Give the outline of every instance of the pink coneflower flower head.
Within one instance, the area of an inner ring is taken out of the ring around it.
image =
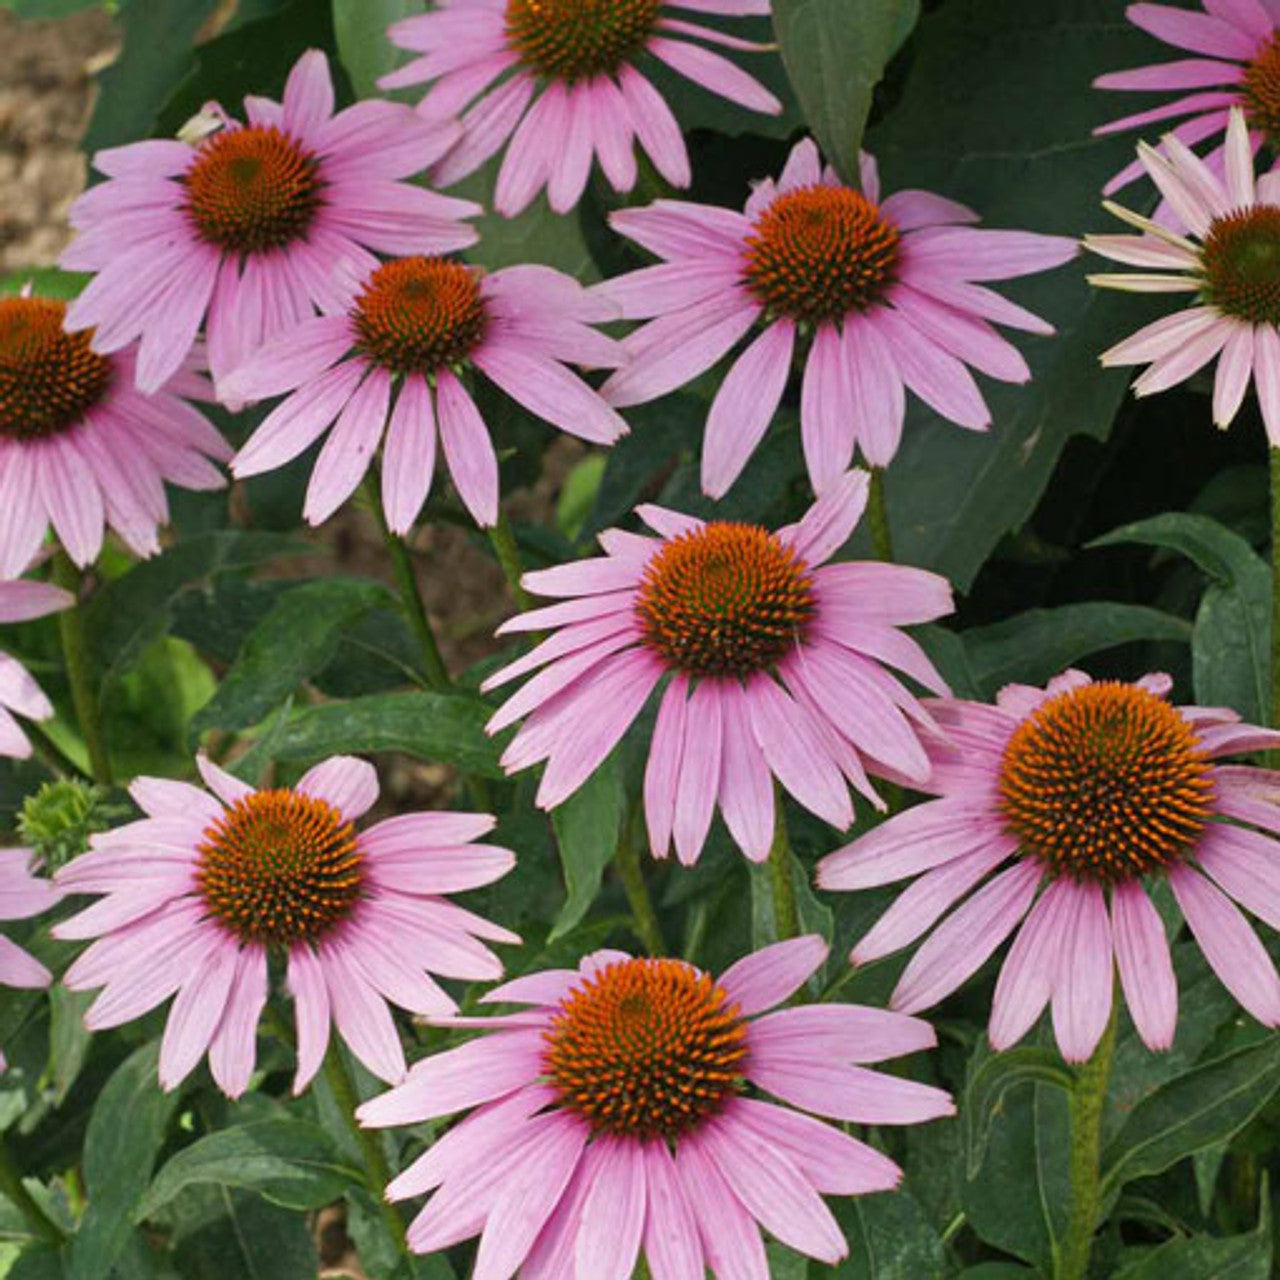
[[[657,538],[611,529],[600,536],[605,556],[525,574],[526,589],[561,602],[514,617],[499,632],[550,630],[552,634],[528,654],[490,677],[486,690],[541,668],[490,720],[490,733],[525,718],[501,759],[510,772],[546,760],[536,803],[552,809],[576,790],[613,749],[661,680],[668,675],[649,749],[644,794],[651,850],[664,858],[673,840],[679,861],[692,864],[701,852],[716,806],[748,859],[765,859],[774,833],[774,777],[803,806],[842,830],[853,820],[849,783],[879,806],[866,770],[922,781],[929,767],[917,730],[930,719],[912,693],[887,669],[893,666],[936,693],[947,688],[917,643],[899,628],[939,618],[953,608],[945,579],[919,569],[875,562],[826,563],[849,537],[866,503],[867,474],[853,471],[818,500],[798,523],[775,532],[753,524],[699,519],[649,504],[637,510]]]
[[[1280,144],[1280,0],[1203,0],[1202,11],[1152,3],[1131,4],[1125,12],[1131,23],[1168,44],[1181,55],[1174,60],[1102,75],[1094,81],[1095,88],[1176,94],[1172,101],[1116,120],[1096,129],[1095,134],[1108,134],[1184,117],[1173,129],[1174,136],[1189,148],[1223,133],[1232,109],[1241,109],[1247,121],[1250,149],[1255,152],[1265,142],[1274,149]],[[1135,162],[1116,174],[1103,189],[1109,195],[1144,175],[1143,165]],[[1216,143],[1206,157],[1214,172],[1222,171],[1223,149]]]
[[[667,200],[610,215],[613,228],[666,261],[597,285],[597,292],[617,303],[626,319],[649,320],[623,341],[630,359],[603,387],[605,397],[620,407],[652,400],[690,381],[726,356],[760,322],[764,327],[731,366],[712,402],[702,451],[702,488],[712,497],[724,496],[755,449],[779,406],[798,347],[803,351],[801,422],[805,460],[815,491],[821,493],[845,472],[857,446],[871,466],[886,466],[899,448],[907,387],[943,417],[971,430],[986,430],[991,417],[968,366],[1003,381],[1025,382],[1031,375],[1020,353],[989,322],[1047,334],[1052,327],[980,283],[1016,277],[1058,265],[1077,253],[1075,242],[1063,237],[973,228],[974,211],[930,192],[905,190],[881,200],[876,162],[863,154],[860,191],[844,186],[807,138],[795,147],[779,180],[758,182],[743,212]]]
[[[430,976],[493,980],[503,967],[480,939],[514,942],[517,937],[450,902],[445,895],[491,883],[512,868],[514,854],[476,841],[495,825],[488,815],[447,812],[401,815],[358,831],[354,823],[375,803],[379,789],[372,765],[350,757],[333,757],[307,772],[293,788],[255,790],[201,757],[198,763],[208,791],[186,783],[152,778],[136,779],[130,792],[147,817],[91,839],[91,850],[56,873],[57,884],[67,892],[104,894],[102,899],[54,929],[56,937],[95,940],[70,967],[64,980],[72,990],[104,988],[86,1013],[86,1026],[95,1031],[132,1021],[173,996],[159,1059],[160,1083],[173,1089],[207,1053],[214,1080],[232,1098],[244,1092],[254,1069],[256,1025],[268,996],[268,956],[282,957],[296,1011],[298,1060],[294,1091],[303,1090],[323,1061],[332,1022],[353,1053],[378,1077],[392,1083],[404,1076],[405,1061],[388,1002],[419,1014],[449,1014],[457,1005]]]
[[[1196,941],[1219,978],[1244,1008],[1268,1026],[1280,1025],[1280,977],[1237,903],[1275,928],[1280,923],[1280,773],[1221,762],[1221,758],[1280,746],[1280,733],[1244,725],[1231,710],[1170,705],[1170,678],[1153,674],[1134,682],[1096,681],[1070,670],[1042,689],[1010,684],[991,705],[955,700],[930,707],[947,737],[928,741],[934,770],[925,790],[938,797],[896,816],[819,864],[818,884],[828,890],[856,890],[918,877],[851,953],[854,964],[872,960],[911,944],[951,911],[914,955],[891,998],[893,1008],[918,1013],[957,989],[1017,930],[996,986],[989,1033],[993,1046],[1003,1050],[1024,1036],[1049,1004],[1058,1046],[1071,1062],[1089,1058],[1111,1015],[1115,969],[1134,1025],[1150,1049],[1168,1049],[1177,1027],[1177,990],[1164,928],[1147,891],[1166,879]]]
[[[1269,440],[1280,445],[1280,174],[1255,179],[1242,112],[1233,109],[1228,129],[1225,178],[1219,178],[1175,137],[1166,137],[1159,151],[1139,144],[1142,164],[1166,197],[1173,229],[1109,203],[1107,209],[1138,229],[1139,235],[1086,236],[1085,246],[1099,254],[1143,271],[1089,276],[1096,286],[1139,292],[1192,294],[1194,304],[1154,322],[1101,354],[1103,365],[1148,365],[1132,385],[1135,396],[1149,395],[1183,382],[1216,358],[1212,411],[1215,424],[1225,429],[1234,418],[1253,379]]]
[[[140,389],[155,390],[179,368],[205,321],[210,369],[218,378],[256,350],[263,339],[339,302],[342,278],[373,266],[375,253],[446,252],[474,243],[476,233],[459,220],[479,214],[480,208],[402,181],[442,154],[458,135],[456,122],[425,119],[403,105],[367,100],[335,114],[333,85],[325,55],[312,49],[299,59],[288,78],[282,103],[252,96],[245,101],[246,124],[224,117],[224,126],[196,141],[151,140],[99,152],[93,163],[109,180],[91,189],[72,205],[71,221],[80,233],[61,259],[65,268],[99,273],[68,312],[72,328],[96,327],[94,350],[111,353],[141,337],[136,376]]]
[[[55,710],[25,667],[14,657],[0,650],[0,756],[26,759],[31,755],[32,747],[16,718],[20,716],[37,721],[50,718]],[[42,617],[71,607],[75,601],[71,594],[51,584],[16,579],[0,582],[0,623],[15,623]]]
[[[509,217],[520,213],[545,186],[551,209],[563,214],[580,200],[595,159],[615,191],[630,191],[638,176],[634,148],[637,140],[663,177],[674,186],[688,186],[692,176],[680,126],[660,93],[639,68],[651,56],[708,91],[756,111],[778,115],[782,106],[772,94],[729,59],[704,46],[714,44],[737,51],[762,52],[772,49],[679,17],[681,9],[730,17],[768,14],[768,0],[470,0],[453,0],[432,12],[400,20],[388,29],[393,43],[422,55],[379,81],[387,89],[432,82],[418,110],[426,117],[451,116],[473,103],[462,117],[463,137],[432,171],[433,180],[446,187],[471,173],[508,143],[493,196],[497,211]]]
[[[216,429],[182,397],[210,400],[212,388],[187,364],[148,396],[134,388],[135,348],[103,355],[92,349],[93,331],[65,328],[66,303],[27,292],[0,299],[0,578],[18,576],[38,553],[51,524],[70,557],[82,568],[97,559],[108,526],[138,555],[147,556],[159,551],[158,528],[169,520],[164,481],[193,489],[218,489],[226,480],[210,459],[225,461],[232,452]]]
[[[638,959],[610,950],[589,955],[576,970],[550,970],[522,976],[483,997],[529,1007],[507,1016],[453,1020],[454,1025],[483,1028],[488,1034],[416,1063],[402,1085],[366,1103],[357,1114],[370,1127],[413,1124],[475,1108],[388,1186],[393,1200],[435,1192],[407,1232],[411,1248],[425,1254],[480,1235],[473,1280],[629,1280],[642,1250],[655,1280],[701,1280],[709,1268],[719,1280],[768,1275],[760,1228],[787,1246],[832,1265],[846,1255],[848,1245],[821,1195],[858,1195],[896,1187],[902,1172],[883,1154],[804,1112],[858,1124],[912,1124],[954,1114],[945,1091],[864,1067],[935,1044],[929,1024],[883,1010],[837,1003],[789,1007],[772,1013],[820,967],[828,949],[820,937],[810,935],[768,947],[736,963],[717,980],[678,959]]]
[[[408,532],[427,497],[439,442],[458,494],[479,525],[493,526],[498,516],[499,482],[497,458],[486,426],[462,378],[483,375],[535,415],[591,443],[610,444],[627,431],[626,423],[565,362],[615,367],[622,359],[620,345],[589,326],[610,316],[610,308],[567,276],[544,266],[514,266],[488,274],[441,256],[416,256],[388,262],[369,271],[342,313],[310,319],[279,337],[218,386],[221,393],[252,400],[289,392],[234,459],[232,470],[240,478],[273,469],[299,455],[336,421],[313,471],[303,513],[313,525],[324,520],[355,490],[382,441],[383,505],[393,532]]]

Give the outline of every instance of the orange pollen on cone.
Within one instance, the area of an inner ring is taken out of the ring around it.
[[[253,254],[280,248],[304,237],[323,202],[319,159],[276,126],[251,126],[223,129],[201,144],[196,159],[182,179],[186,192],[185,208],[203,240],[234,253]]]
[[[52,436],[74,427],[107,393],[114,375],[109,360],[91,350],[92,329],[69,333],[64,329],[65,303],[40,297],[0,297],[0,439],[32,440]]]
[[[1258,204],[1214,219],[1205,236],[1201,252],[1204,299],[1221,312],[1252,324],[1274,325],[1280,322],[1280,207]]]
[[[505,17],[508,44],[529,67],[546,77],[571,83],[598,75],[610,75],[640,55],[657,24],[663,0],[507,0]]]
[[[1016,729],[1005,749],[999,779],[1001,806],[1010,831],[1020,839],[1024,855],[1041,859],[1050,875],[1106,884],[1139,878],[1182,859],[1195,844],[1210,817],[1213,792],[1211,766],[1192,728],[1173,706],[1139,686],[1121,682],[1099,682],[1052,697]]]
[[[211,914],[244,941],[281,945],[318,940],[350,915],[363,890],[363,860],[352,824],[343,820],[338,810],[326,801],[286,789],[260,791],[242,797],[206,830],[198,851],[197,888]]]
[[[875,203],[848,187],[819,184],[780,194],[761,214],[747,240],[747,287],[774,313],[814,325],[839,319],[852,312],[865,310],[881,300],[894,281],[900,257],[901,233]]]
[[[627,959],[609,965],[587,978],[563,1000],[546,1034],[545,1070],[565,1107],[585,1120],[595,1133],[631,1136],[642,1139],[677,1137],[694,1129],[743,1086],[743,1066],[747,1051],[746,1025],[724,989],[683,962],[665,959]]]
[[[1257,55],[1245,65],[1241,90],[1246,117],[1250,126],[1265,133],[1273,147],[1280,138],[1280,31],[1276,31]]]
[[[774,534],[758,526],[733,522],[712,522],[670,540],[649,560],[636,599],[636,610],[645,641],[675,668],[697,676],[743,676],[772,666],[801,639],[815,609],[813,581],[805,563]]]
[[[398,374],[427,374],[465,360],[483,338],[488,318],[477,272],[469,266],[440,257],[417,256],[388,262],[374,271],[355,305],[354,316],[358,348],[371,359]]]

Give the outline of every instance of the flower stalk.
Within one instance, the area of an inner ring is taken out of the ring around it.
[[[524,567],[509,519],[504,511],[499,509],[497,521],[487,529],[489,540],[509,585],[518,608],[522,612],[528,611],[533,605],[532,599],[521,583]]]
[[[639,812],[625,820],[615,855],[615,864],[626,893],[631,911],[636,935],[650,955],[660,957],[667,954],[663,932],[643,872],[639,842],[636,837],[636,829],[640,823]]]
[[[877,559],[887,562],[893,561],[893,549],[884,482],[884,468],[874,467],[870,469],[870,480],[868,494],[868,509],[874,552]]]
[[[104,736],[92,663],[89,652],[80,599],[82,575],[63,550],[55,554],[52,564],[53,582],[68,591],[77,599],[75,605],[58,613],[59,632],[73,704],[81,734],[84,739],[89,759],[91,777],[101,786],[113,785],[113,774]]]
[[[778,942],[799,936],[801,929],[792,869],[793,858],[787,826],[785,811],[781,795],[775,795],[775,833],[768,857],[774,913],[775,936]]]

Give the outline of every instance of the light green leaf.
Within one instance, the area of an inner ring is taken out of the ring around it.
[[[340,58],[348,73],[357,98],[377,96],[377,79],[395,68],[405,56],[387,39],[386,30],[391,23],[422,10],[415,0],[332,0],[334,29]]]

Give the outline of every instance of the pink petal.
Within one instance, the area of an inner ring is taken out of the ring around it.
[[[1054,1029],[1059,1048],[1068,1062],[1086,1062],[1099,1042],[1110,1017],[1114,982],[1110,923],[1102,890],[1095,882],[1070,886],[1074,909],[1064,922],[1060,936],[1052,1003]]]
[[[811,934],[776,943],[758,950],[738,961],[722,974],[717,983],[738,1007],[740,1017],[748,1017],[782,1003],[801,987],[823,965],[828,953],[828,945],[819,935]]]
[[[366,761],[353,756],[334,756],[308,770],[296,784],[294,791],[323,800],[337,808],[344,822],[354,822],[376,803],[379,792],[376,769]]]
[[[1111,902],[1114,948],[1122,986],[1131,1016],[1144,1043],[1151,1050],[1166,1050],[1171,1047],[1176,1030],[1178,1007],[1177,987],[1168,943],[1160,916],[1141,885],[1132,882],[1113,886]]]

